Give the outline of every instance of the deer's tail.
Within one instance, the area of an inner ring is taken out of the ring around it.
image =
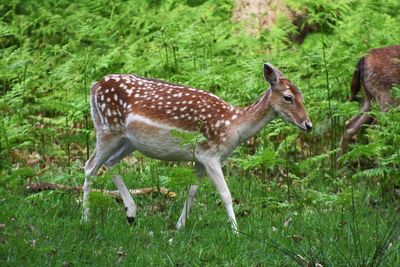
[[[355,100],[357,93],[360,91],[363,80],[364,66],[365,57],[361,57],[356,66],[356,68],[353,75],[351,87],[351,94],[349,98],[350,102],[351,101]]]

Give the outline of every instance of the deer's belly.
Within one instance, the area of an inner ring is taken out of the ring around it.
[[[135,149],[145,155],[152,158],[170,161],[193,161],[193,154],[190,148],[182,148],[180,139],[172,136],[171,131],[173,128],[167,125],[163,125],[140,116],[136,116],[127,123],[127,133],[126,135],[132,143]]]

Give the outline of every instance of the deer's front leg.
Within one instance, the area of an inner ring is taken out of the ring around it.
[[[229,219],[231,223],[231,227],[234,232],[237,233],[238,229],[233,207],[231,194],[224,178],[223,171],[222,173],[221,165],[219,160],[209,160],[203,163],[207,173],[220,195],[226,209]]]
[[[182,212],[178,221],[176,225],[177,230],[179,230],[183,227],[185,226],[186,222],[188,216],[193,203],[193,201],[197,193],[200,186],[195,184],[194,184],[190,186],[190,187],[187,200],[184,205]]]
[[[187,218],[188,218],[190,211],[191,208],[193,204],[193,201],[200,187],[200,185],[196,184],[194,184],[190,186],[190,187],[187,200],[184,205],[182,212],[178,221],[176,225],[177,230],[179,230],[183,227],[185,226]],[[198,179],[199,179],[204,177],[205,173],[205,169],[203,165],[198,162],[197,161],[195,165],[196,175]]]

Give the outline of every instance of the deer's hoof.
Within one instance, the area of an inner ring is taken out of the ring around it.
[[[135,221],[135,217],[127,217],[127,222],[130,224],[134,224]]]

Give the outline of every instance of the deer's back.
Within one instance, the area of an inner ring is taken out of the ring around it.
[[[92,106],[96,107],[102,124],[111,129],[124,129],[128,127],[129,120],[134,116],[140,116],[152,121],[161,125],[166,125],[179,130],[188,131],[201,131],[207,138],[212,139],[224,138],[227,130],[233,121],[237,119],[239,115],[243,113],[242,109],[236,108],[210,93],[201,90],[179,85],[168,83],[164,81],[144,78],[130,74],[116,74],[109,75],[98,81],[92,88]]]
[[[384,84],[382,85],[391,86],[400,83],[400,46],[390,46],[388,47],[372,49],[369,54],[365,57],[364,68],[364,79],[366,82]]]
[[[365,57],[364,62],[363,80],[365,89],[379,104],[382,110],[387,110],[388,106],[398,105],[399,101],[394,99],[390,91],[392,87],[400,84],[400,46],[390,46],[388,47],[372,49]]]

